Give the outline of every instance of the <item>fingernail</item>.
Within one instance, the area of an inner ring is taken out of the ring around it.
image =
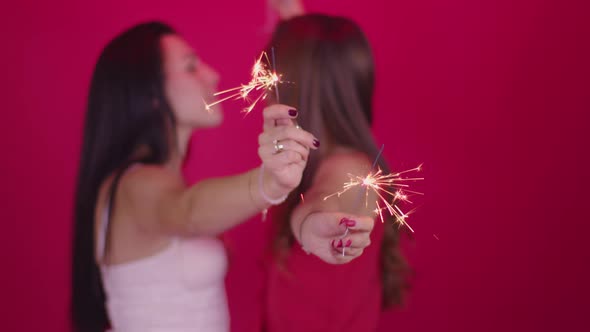
[[[343,246],[343,242],[342,239],[340,239],[337,247],[339,248]]]
[[[346,247],[350,247],[352,243],[352,240],[350,239],[348,239],[345,245]]]
[[[298,115],[298,111],[294,109],[290,109],[288,112],[288,114],[292,117],[296,117]]]
[[[339,225],[346,224],[348,224],[346,223],[350,220],[346,218],[342,218],[339,224]]]
[[[354,227],[356,225],[356,221],[355,220],[347,219],[346,224],[347,227]]]
[[[316,139],[313,140],[313,144],[317,149],[320,145],[320,141]]]
[[[332,240],[331,242],[331,246],[335,248],[335,240]]]

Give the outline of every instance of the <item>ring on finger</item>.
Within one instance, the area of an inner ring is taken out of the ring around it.
[[[284,149],[284,145],[279,142],[281,141],[277,140],[273,140],[274,148],[274,154],[277,154],[283,151]]]

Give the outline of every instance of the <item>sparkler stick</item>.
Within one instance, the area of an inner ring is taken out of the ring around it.
[[[273,46],[271,49],[272,63],[272,67],[274,72],[276,73],[276,67],[275,50]],[[274,84],[275,91],[276,95],[276,100],[278,104],[279,102],[279,97],[278,84]]]

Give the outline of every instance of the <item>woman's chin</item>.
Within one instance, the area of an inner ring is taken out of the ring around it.
[[[223,121],[223,113],[220,107],[216,107],[206,113],[208,114],[204,116],[199,122],[196,126],[198,128],[213,128],[217,127],[221,125]]]
[[[209,119],[211,123],[211,126],[209,127],[217,127],[221,125],[223,121],[223,113],[221,109],[222,108],[218,108],[216,109],[215,109],[209,113]]]

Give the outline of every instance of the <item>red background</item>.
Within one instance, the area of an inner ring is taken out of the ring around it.
[[[588,8],[581,2],[516,0],[477,1],[311,0],[305,2],[309,10],[352,16],[362,25],[372,43],[377,63],[376,138],[386,145],[385,155],[396,170],[408,168],[424,161],[425,182],[420,187],[426,194],[417,213],[409,220],[416,231],[414,240],[405,242],[406,252],[417,275],[406,308],[384,313],[380,331],[587,331],[590,252],[585,244],[588,230],[587,184],[590,90]],[[265,1],[77,1],[28,2],[2,5],[2,95],[0,128],[2,147],[0,203],[2,259],[0,329],[6,331],[67,331],[72,198],[80,145],[85,98],[92,68],[103,45],[116,34],[135,23],[155,18],[170,22],[222,76],[221,88],[231,87],[247,80],[250,66],[267,39]],[[256,112],[243,120],[240,103],[225,104],[226,121],[221,128],[196,134],[186,175],[191,182],[203,177],[235,173],[257,165],[256,140],[261,120]],[[232,263],[227,282],[234,331],[256,331],[259,314],[256,295],[263,283],[256,262],[262,247],[263,225],[257,219],[232,230],[226,235]]]

